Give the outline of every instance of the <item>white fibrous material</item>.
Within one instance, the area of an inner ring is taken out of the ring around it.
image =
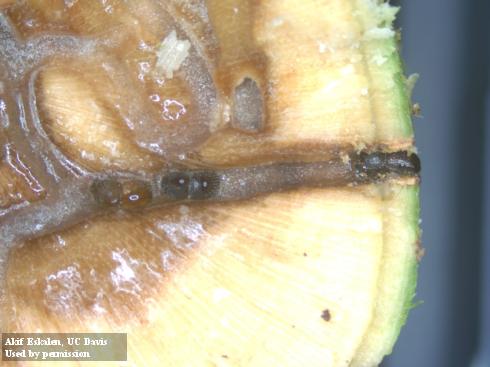
[[[381,27],[376,27],[369,30],[365,32],[364,38],[368,40],[373,39],[383,39],[390,38],[395,36],[395,31],[387,27],[379,28]]]
[[[364,39],[368,40],[383,39],[391,38],[395,36],[395,32],[392,27],[394,21],[399,8],[391,5],[387,2],[380,2],[376,0],[357,0],[357,7],[361,10],[356,14],[362,17],[361,20],[365,30]],[[367,14],[370,16],[361,16],[361,14]]]
[[[409,75],[406,81],[406,87],[408,96],[411,98],[413,91],[417,82],[419,78],[419,74],[416,73]]]
[[[366,29],[371,29],[377,27],[386,27],[390,28],[394,21],[399,10],[399,7],[393,6],[386,2],[380,2],[376,0],[358,0],[357,3],[358,8],[362,10],[364,13],[368,13],[370,16],[364,18]]]
[[[156,66],[158,71],[162,73],[165,77],[169,79],[173,78],[173,73],[179,69],[181,65],[189,55],[189,51],[191,47],[191,43],[187,40],[178,40],[177,35],[174,29],[163,41],[157,52],[157,61]]]

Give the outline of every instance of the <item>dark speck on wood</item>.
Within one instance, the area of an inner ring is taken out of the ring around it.
[[[321,318],[327,322],[329,322],[331,319],[331,314],[329,310],[327,309],[325,309],[322,313]]]

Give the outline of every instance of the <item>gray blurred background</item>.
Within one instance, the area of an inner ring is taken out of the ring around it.
[[[398,25],[403,31],[403,54],[408,74],[416,72],[421,75],[412,100],[421,104],[423,118],[415,119],[416,139],[423,165],[422,176],[422,240],[427,253],[421,264],[416,299],[424,302],[412,311],[392,355],[384,360],[383,367],[490,367],[490,124],[489,43],[490,35],[490,0],[404,0],[391,2],[402,7]]]

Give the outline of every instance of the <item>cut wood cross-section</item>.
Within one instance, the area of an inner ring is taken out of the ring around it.
[[[75,181],[117,173],[125,180],[172,170],[223,170],[244,167],[335,160],[347,161],[363,152],[416,154],[411,117],[410,85],[403,73],[393,24],[398,8],[378,0],[207,0],[48,1],[28,0],[21,2],[0,1],[2,44],[0,71],[0,142],[3,146],[0,173],[0,233],[11,233],[5,227],[18,212],[29,212],[45,202],[60,209],[60,218],[93,190],[66,196]],[[377,366],[391,351],[413,305],[419,256],[419,176],[391,173],[361,182],[348,182],[332,187],[303,187],[232,200],[189,201],[166,206],[152,205],[154,188],[137,181],[121,188],[129,204],[88,216],[88,205],[75,220],[58,222],[47,204],[40,213],[55,218],[48,235],[33,226],[29,236],[0,241],[3,265],[1,326],[3,332],[125,332],[128,337],[128,366]],[[103,199],[119,203],[115,188]]]

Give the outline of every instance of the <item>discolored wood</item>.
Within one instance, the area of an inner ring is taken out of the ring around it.
[[[14,3],[15,3],[15,0],[0,0],[0,8],[4,8],[10,6]]]
[[[133,210],[139,208],[143,208],[147,206],[151,203],[153,198],[152,189],[150,185],[146,182],[137,180],[129,180],[122,183],[121,204],[122,207],[129,210]]]

